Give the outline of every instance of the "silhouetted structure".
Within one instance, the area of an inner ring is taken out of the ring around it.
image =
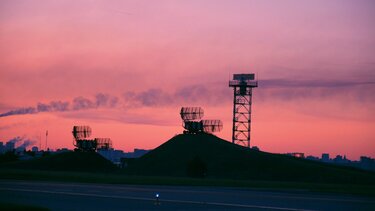
[[[200,107],[182,107],[180,112],[181,118],[185,121],[190,121],[195,120],[199,119],[198,120],[202,118],[204,114],[204,110]]]
[[[74,126],[72,131],[73,135],[76,140],[81,139],[87,138],[91,136],[91,132],[92,132],[90,127],[88,126]]]
[[[127,166],[127,173],[141,176],[165,176],[172,177],[179,176],[184,177],[188,176],[212,178],[213,179],[256,180],[293,181],[315,183],[341,183],[345,184],[354,183],[367,183],[375,184],[375,175],[351,168],[340,167],[323,163],[313,162],[300,158],[296,158],[289,156],[269,153],[253,150],[228,142],[213,135],[204,133],[196,134],[182,134],[175,136],[171,139],[138,159],[126,162]],[[373,163],[370,159],[362,158],[362,160],[368,163]]]
[[[305,158],[305,157],[304,153],[300,152],[293,152],[291,153],[286,153],[286,155],[292,156],[298,158]]]
[[[222,130],[223,126],[222,121],[220,120],[201,120],[202,126],[203,127],[203,131],[207,133],[220,132]]]
[[[107,150],[111,148],[112,148],[112,143],[110,138],[96,138],[94,139],[97,145],[97,149],[103,149]]]
[[[201,120],[202,116],[203,117],[204,113],[203,109],[199,107],[182,107],[180,113],[181,117],[183,121],[183,126],[185,129],[184,134],[193,134],[201,132],[209,133],[218,132],[222,130],[223,126],[221,120]]]
[[[250,141],[251,119],[251,115],[252,93],[252,88],[258,87],[258,82],[255,78],[255,74],[233,74],[233,80],[229,80],[229,87],[233,87],[234,91],[233,112],[233,118],[232,141],[233,143],[242,145],[250,148]]]
[[[330,157],[328,153],[323,153],[322,155],[322,159],[320,159],[324,162],[329,162],[330,161]]]
[[[91,135],[91,128],[88,126],[74,126],[72,132],[74,139],[73,144],[76,148],[76,151],[96,151],[97,149],[101,149],[103,150],[112,148],[112,143],[111,139],[107,138],[100,138],[88,139]]]

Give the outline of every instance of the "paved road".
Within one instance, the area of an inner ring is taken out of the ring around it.
[[[164,186],[122,185],[100,184],[69,183],[51,182],[22,181],[0,180],[0,202],[7,202],[42,206],[55,210],[169,210],[277,210],[292,210],[296,211],[309,210],[375,210],[375,198],[361,197],[355,196],[312,193],[305,191],[268,191],[256,189],[213,187],[198,187]],[[160,204],[156,204],[155,195],[158,192],[160,196]]]

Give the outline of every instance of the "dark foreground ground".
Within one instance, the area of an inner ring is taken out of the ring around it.
[[[268,190],[244,188],[210,187],[159,186],[98,184],[26,181],[4,180],[0,180],[0,203],[10,203],[31,205],[44,207],[54,210],[135,210],[206,210],[235,210],[239,209],[244,210],[375,210],[375,198],[338,194],[312,193],[307,191],[279,190]],[[158,192],[160,195],[160,204],[156,203],[155,196]]]

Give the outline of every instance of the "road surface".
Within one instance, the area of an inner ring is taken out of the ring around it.
[[[306,191],[292,191],[294,190],[277,191],[243,188],[211,187],[158,186],[127,185],[105,184],[69,183],[55,182],[20,181],[6,180],[0,180],[0,202],[6,202],[30,205],[36,205],[48,208],[52,210],[289,210],[293,211],[314,210],[375,210],[375,198],[345,195],[317,193],[313,193]],[[159,204],[155,199],[156,194],[159,194]]]

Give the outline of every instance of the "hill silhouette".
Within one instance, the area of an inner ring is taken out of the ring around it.
[[[258,151],[230,143],[213,135],[201,133],[202,134],[182,134],[176,136],[140,158],[134,160],[130,160],[126,171],[131,174],[159,176],[202,177],[224,179],[244,179],[286,181],[344,183],[367,183],[374,184],[375,178],[375,174],[370,172],[359,170],[352,168],[333,165],[291,157],[286,155],[274,154]]]
[[[0,165],[0,167],[7,168],[40,170],[63,171],[91,172],[104,172],[113,171],[117,169],[112,163],[98,154],[94,152],[67,152],[63,153],[55,154],[35,159],[22,161],[18,161],[7,163]]]

